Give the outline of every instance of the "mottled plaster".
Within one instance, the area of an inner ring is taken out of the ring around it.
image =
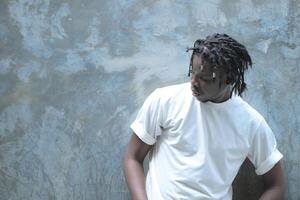
[[[248,90],[244,98],[262,114],[270,125],[278,141],[278,147],[284,155],[282,162],[286,178],[286,199],[295,200],[300,199],[300,162],[299,93],[300,13],[300,2],[296,0],[263,1],[253,0],[174,1],[167,0],[155,1],[95,1],[20,0],[9,0],[0,2],[0,175],[0,199],[52,199],[62,200],[71,199],[130,199],[122,171],[122,162],[123,154],[131,133],[129,126],[146,97],[155,88],[175,83],[188,82],[187,71],[190,54],[185,52],[185,48],[192,45],[195,40],[215,32],[226,32],[247,46],[254,63],[253,69],[247,73]],[[242,167],[234,183],[234,199],[257,199],[262,189],[261,178],[253,174],[253,167],[247,160]]]

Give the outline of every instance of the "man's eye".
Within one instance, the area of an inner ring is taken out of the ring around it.
[[[212,79],[207,77],[200,77],[201,80],[206,81],[212,81]]]
[[[191,72],[189,73],[194,74],[194,71],[192,70],[189,71]]]

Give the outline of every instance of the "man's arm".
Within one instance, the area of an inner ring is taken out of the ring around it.
[[[263,193],[259,200],[281,200],[285,197],[283,197],[284,193],[284,180],[283,171],[281,167],[280,162],[276,163],[273,168],[263,175],[264,188],[265,188]]]
[[[126,151],[124,157],[123,164],[125,177],[129,190],[130,191],[132,200],[147,200],[147,198],[145,186],[145,178],[143,164],[144,159],[151,148],[152,146],[145,143],[133,132]]]

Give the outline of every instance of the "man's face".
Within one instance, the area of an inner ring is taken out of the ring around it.
[[[193,94],[199,101],[204,102],[211,101],[217,103],[223,102],[230,98],[230,85],[226,83],[226,73],[223,67],[215,68],[207,63],[202,62],[200,57],[195,54],[192,61],[191,78],[191,87]]]

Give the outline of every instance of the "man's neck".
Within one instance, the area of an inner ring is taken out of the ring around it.
[[[231,88],[229,86],[225,91],[225,92],[220,94],[220,96],[215,98],[214,100],[210,100],[211,102],[216,103],[222,103],[230,99]]]

